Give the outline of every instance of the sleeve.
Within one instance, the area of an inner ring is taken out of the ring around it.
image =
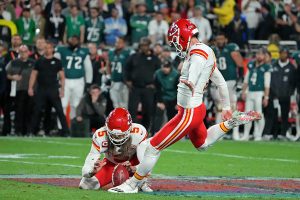
[[[148,26],[148,29],[149,35],[155,35],[156,31],[156,28],[154,26],[154,21],[153,20],[151,21],[150,22]]]
[[[209,41],[212,36],[212,30],[210,24],[208,20],[205,20],[206,30],[206,38],[204,39],[207,39]]]
[[[7,74],[10,75],[12,74],[12,61],[9,61],[5,68]]]
[[[213,83],[218,87],[220,98],[221,104],[222,102],[223,110],[230,110],[230,103],[229,92],[227,86],[227,84],[225,80],[220,72],[217,67],[216,67],[213,73],[212,74],[211,78],[210,78]]]
[[[76,117],[81,116],[83,115],[83,111],[85,102],[85,96],[82,98],[81,98],[80,102],[76,108]]]
[[[244,83],[247,84],[248,84],[249,80],[249,68],[248,71],[247,71],[245,76],[244,79]]]
[[[271,73],[270,70],[267,70],[264,74],[264,87],[266,88],[270,88],[271,77]]]
[[[85,160],[84,167],[83,165],[82,172],[82,176],[88,178],[92,176],[91,174],[93,170],[94,164],[100,157],[101,153],[100,152],[100,147],[96,140],[96,135],[94,134],[92,142],[92,145],[90,151]]]
[[[85,74],[86,83],[91,83],[93,78],[93,69],[92,64],[90,58],[90,57],[88,54],[85,58],[84,62]]]
[[[126,35],[128,30],[127,29],[127,24],[125,20],[123,18],[121,21],[121,32],[123,35],[124,37]]]

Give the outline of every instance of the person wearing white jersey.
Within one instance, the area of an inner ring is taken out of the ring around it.
[[[186,19],[180,19],[172,24],[168,32],[168,42],[175,47],[181,57],[185,58],[181,72],[180,81],[178,85],[177,103],[178,105],[178,114],[172,119],[159,131],[150,139],[143,158],[133,177],[129,179],[119,186],[109,189],[108,192],[121,193],[137,193],[139,185],[143,182],[156,163],[162,150],[168,147],[187,135],[188,135],[195,148],[199,150],[204,150],[210,146],[223,136],[231,129],[236,126],[260,119],[260,114],[254,111],[244,113],[236,112],[232,114],[227,86],[225,80],[216,66],[216,59],[213,50],[203,43],[199,42],[198,37],[198,30],[195,25]],[[203,93],[210,79],[213,82],[218,86],[223,109],[222,115],[223,119],[227,121],[214,125],[207,130],[203,121],[206,113],[206,109],[203,100]]]
[[[113,178],[115,171],[115,167],[119,164],[125,165],[129,172],[134,172],[137,166],[143,157],[148,140],[147,140],[147,132],[144,126],[136,123],[132,123],[131,115],[129,113],[125,108],[117,108],[110,112],[110,113],[106,120],[105,126],[95,131],[93,136],[91,149],[86,158],[85,163],[82,169],[82,178],[79,185],[79,188],[84,189],[107,189],[113,187]],[[146,192],[152,192],[146,181],[141,185],[140,190]],[[101,154],[104,154],[104,158],[100,160]],[[120,174],[121,180],[124,174]]]

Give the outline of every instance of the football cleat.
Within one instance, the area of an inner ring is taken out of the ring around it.
[[[234,127],[249,123],[253,121],[256,121],[261,119],[262,117],[260,113],[256,111],[252,111],[244,112],[236,111],[232,114],[232,118],[229,121]]]
[[[128,180],[127,180],[122,184],[118,186],[112,188],[108,190],[108,192],[115,193],[138,193],[138,189],[139,189],[137,185],[137,184],[131,182],[129,178]]]
[[[153,191],[150,187],[150,186],[146,180],[145,182],[140,185],[139,188],[140,191],[150,193],[148,192],[153,192]]]

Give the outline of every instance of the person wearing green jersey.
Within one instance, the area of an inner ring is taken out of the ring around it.
[[[262,48],[257,51],[256,55],[256,59],[254,61],[250,61],[248,65],[248,70],[245,77],[242,92],[242,99],[246,101],[245,111],[254,109],[262,114],[262,109],[268,105],[271,78],[270,65],[265,62],[266,58],[267,50]],[[259,142],[262,138],[262,134],[264,127],[265,121],[263,115],[260,121],[255,122],[254,133],[254,140]],[[249,140],[249,135],[251,128],[252,124],[250,123],[245,125],[243,138],[242,136],[241,140],[244,141]]]
[[[124,82],[124,67],[127,60],[130,54],[129,50],[125,48],[125,38],[121,37],[119,37],[116,42],[115,44],[115,48],[108,53],[109,61],[109,70],[111,74],[111,78],[112,84],[111,82],[110,96],[113,103],[114,108],[121,107],[128,108],[129,91],[127,86]]]
[[[219,33],[215,39],[215,46],[211,49],[213,49],[216,57],[217,65],[219,70],[223,76],[227,84],[229,93],[232,110],[236,110],[237,98],[237,93],[236,91],[237,87],[237,83],[242,84],[243,74],[243,59],[239,51],[239,46],[234,43],[229,43],[225,33]],[[221,115],[222,112],[221,107],[221,100],[218,95],[218,92],[215,86],[211,87],[212,98],[214,99],[217,109],[216,119],[217,123],[222,122]],[[239,140],[239,130],[237,126],[233,130],[232,138],[235,140]]]
[[[84,41],[84,36],[85,32],[84,25],[85,25],[83,17],[80,15],[79,14],[78,8],[76,5],[72,5],[70,9],[70,15],[66,17],[66,27],[64,39],[64,42],[67,43],[69,39],[70,38],[75,35],[81,36],[80,37],[80,43],[82,44]]]
[[[18,30],[19,35],[23,38],[22,39],[23,43],[27,45],[32,45],[35,37],[36,26],[35,23],[30,14],[30,10],[29,8],[25,8],[22,13],[22,17],[21,17],[15,22]]]
[[[143,36],[144,37],[148,36],[148,25],[151,19],[151,17],[146,14],[146,6],[144,3],[140,3],[136,5],[137,11],[137,13],[131,16],[130,21],[130,28],[132,29],[131,36],[131,40],[132,44],[137,44],[140,40]]]
[[[90,17],[85,20],[85,30],[86,36],[85,41],[89,43],[92,42],[97,44],[98,45],[100,44],[103,39],[104,29],[104,21],[102,17],[100,16],[99,15],[99,10],[97,7],[94,7],[90,8]]]
[[[70,116],[72,120],[75,116],[76,107],[77,107],[83,95],[85,84],[85,82],[87,86],[92,83],[93,75],[93,70],[92,65],[89,54],[89,49],[80,47],[79,42],[79,36],[73,36],[68,39],[69,46],[62,46],[58,47],[54,56],[61,60],[64,70],[66,79],[65,82],[64,96],[62,99],[62,104],[65,112],[69,102],[70,103],[71,109]]]

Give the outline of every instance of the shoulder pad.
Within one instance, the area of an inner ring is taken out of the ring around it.
[[[100,152],[104,149],[102,148],[107,148],[108,146],[107,136],[107,132],[105,128],[106,127],[103,127],[95,131],[94,135],[93,136],[92,143],[95,148]]]
[[[238,45],[234,43],[229,43],[228,46],[231,51],[239,51],[240,49]]]
[[[140,125],[142,124],[133,123],[132,126],[131,135],[132,139],[132,143],[135,145],[139,144],[140,143],[147,138],[148,134],[144,126]]]

